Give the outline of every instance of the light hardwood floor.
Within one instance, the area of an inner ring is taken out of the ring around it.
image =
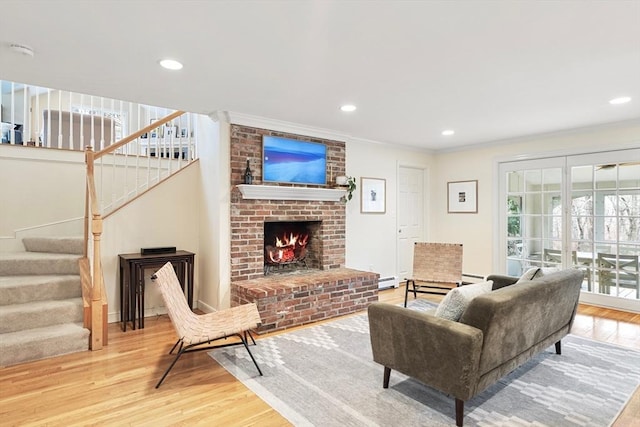
[[[288,426],[287,421],[256,396],[204,352],[184,355],[158,390],[154,386],[172,359],[168,353],[175,340],[171,324],[166,315],[145,319],[145,329],[123,333],[117,323],[109,326],[110,344],[101,351],[78,353],[0,369],[0,424],[4,426],[64,426],[81,425],[118,426],[127,425],[144,426],[184,425],[231,426]],[[577,335],[640,349],[640,315],[636,314],[587,306],[580,306],[573,331]],[[640,391],[636,391],[634,399],[613,426],[624,427],[640,425]],[[404,287],[380,292],[380,300],[392,303],[402,302]],[[440,296],[422,296],[439,302]]]

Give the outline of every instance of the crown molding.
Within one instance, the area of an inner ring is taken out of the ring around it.
[[[273,119],[236,112],[226,111],[226,116],[231,124],[234,124],[288,133],[331,140],[346,142],[352,138],[350,135],[332,130],[303,125],[291,122]]]
[[[208,113],[207,116],[217,123],[220,122],[230,122],[228,112],[220,110],[219,110]]]
[[[341,141],[347,143],[352,141],[367,144],[373,144],[390,147],[396,149],[400,148],[420,152],[434,153],[433,150],[415,146],[397,143],[392,143],[361,138],[329,129],[313,127],[285,121],[261,117],[242,113],[225,111],[225,112],[218,111],[215,116],[220,120],[227,120],[229,123],[257,128],[267,129],[280,132],[290,133],[298,135]]]
[[[395,149],[399,149],[399,148],[404,150],[430,154],[434,154],[436,152],[434,150],[427,148],[399,143],[395,143],[382,141],[378,141],[364,138],[355,137],[351,137],[350,140],[355,143],[367,144],[371,144],[390,148]]]
[[[508,138],[481,142],[436,150],[434,154],[443,154],[461,151],[467,151],[520,143],[525,143],[542,139],[575,135],[591,132],[606,131],[604,130],[613,129],[630,126],[636,126],[640,125],[640,117],[627,120],[590,125],[545,132],[530,134]],[[636,148],[632,145],[637,143],[635,140],[629,148]],[[607,151],[605,150],[596,150],[599,151]]]

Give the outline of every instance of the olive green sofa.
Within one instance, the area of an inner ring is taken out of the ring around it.
[[[568,269],[549,274],[540,278],[514,284],[519,279],[502,276],[490,276],[486,279],[494,281],[493,290],[472,299],[457,322],[437,317],[431,314],[384,303],[373,303],[368,309],[370,332],[374,361],[384,366],[383,387],[388,389],[391,370],[400,372],[455,398],[456,426],[463,426],[464,402],[474,397],[538,353],[555,344],[556,354],[561,352],[560,340],[569,333],[575,316],[584,272],[579,270]]]

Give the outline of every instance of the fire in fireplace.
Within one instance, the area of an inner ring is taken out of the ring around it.
[[[276,237],[275,246],[269,245],[265,245],[265,254],[267,262],[271,264],[280,264],[294,262],[304,261],[306,254],[306,247],[309,235],[305,234],[295,234],[291,233],[288,235],[285,234],[282,238]]]
[[[290,271],[300,269],[312,267],[317,263],[314,259],[318,257],[311,256],[313,247],[312,241],[318,241],[313,232],[319,230],[319,221],[288,221],[284,222],[264,222],[264,265],[265,275],[271,273],[274,269]]]

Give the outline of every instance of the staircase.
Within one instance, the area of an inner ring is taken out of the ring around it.
[[[0,253],[0,367],[81,351],[89,350],[89,330],[83,327],[83,305],[81,283],[78,262],[83,252],[83,238],[23,238],[23,244],[27,251],[14,253]]]

